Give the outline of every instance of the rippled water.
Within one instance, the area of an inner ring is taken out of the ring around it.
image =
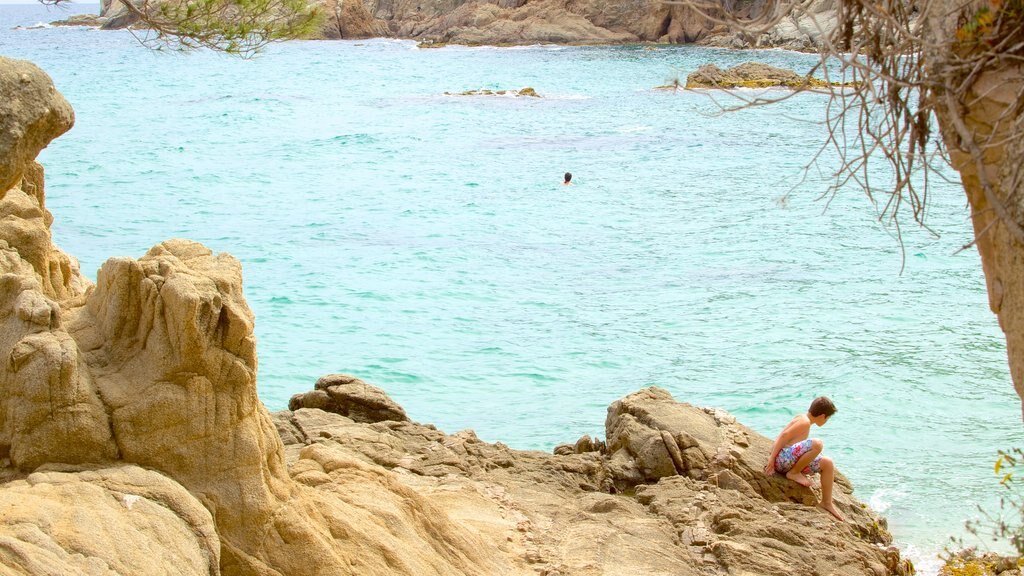
[[[722,115],[706,93],[651,90],[709,61],[724,65],[755,59],[806,71],[810,57],[786,52],[735,52],[683,47],[566,47],[417,49],[410,41],[298,42],[275,46],[255,61],[239,61],[203,52],[186,56],[146,51],[126,33],[80,29],[10,30],[63,17],[38,6],[0,6],[0,54],[33,60],[47,70],[77,111],[76,127],[43,152],[55,242],[79,258],[88,277],[111,255],[139,256],[162,239],[185,236],[239,257],[244,266],[246,296],[257,317],[260,395],[272,410],[328,372],[349,372],[384,388],[418,421],[434,423],[449,432],[472,427],[485,440],[544,450],[587,434],[602,436],[607,404],[646,385],[664,386],[679,400],[724,408],[769,437],[818,393],[832,396],[841,412],[818,434],[861,498],[885,513],[898,540],[928,572],[930,559],[980,503],[990,508],[999,492],[991,468],[997,449],[1021,444],[1020,408],[1009,379],[1002,336],[987,304],[978,254],[958,249],[972,238],[964,194],[957,184],[937,184],[929,197],[928,223],[940,236],[905,225],[905,254],[861,191],[845,190],[829,203],[819,200],[830,179],[814,171],[800,184],[801,170],[822,140],[823,97],[805,94],[778,106]],[[466,98],[443,94],[480,88],[516,89],[531,85],[543,98]],[[574,172],[576,186],[560,186],[564,171]]]

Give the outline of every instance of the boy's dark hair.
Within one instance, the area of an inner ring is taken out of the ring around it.
[[[566,172],[564,176],[564,180],[565,182],[569,182],[571,180],[572,176],[572,174],[568,172]]]
[[[828,397],[821,396],[814,399],[811,404],[809,410],[809,414],[813,417],[823,415],[830,417],[837,412],[837,409],[833,403]]]

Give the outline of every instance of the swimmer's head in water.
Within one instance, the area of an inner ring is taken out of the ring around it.
[[[572,178],[572,174],[570,172],[566,172],[564,175],[564,181],[565,183],[569,183],[570,182]]]

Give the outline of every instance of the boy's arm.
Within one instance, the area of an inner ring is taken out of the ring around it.
[[[775,462],[778,454],[785,445],[785,438],[790,427],[788,427],[780,432],[773,445],[772,450],[765,468],[765,474],[769,476],[773,475],[775,472]]]
[[[785,447],[789,445],[791,440],[797,434],[799,425],[797,421],[792,421],[780,432],[773,445],[772,450],[765,469],[765,473],[770,476],[775,473],[775,462],[779,452]]]

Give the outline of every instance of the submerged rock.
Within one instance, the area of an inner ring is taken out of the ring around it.
[[[525,87],[519,90],[499,90],[483,89],[471,90],[460,92],[445,92],[444,95],[455,96],[501,96],[524,97],[541,97],[532,87]]]

